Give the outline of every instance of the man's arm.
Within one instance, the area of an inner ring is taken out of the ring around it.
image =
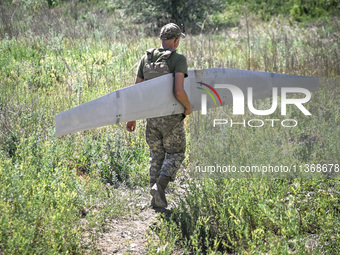
[[[189,100],[187,94],[184,89],[184,73],[175,73],[175,79],[174,94],[177,99],[177,100],[181,102],[185,108],[184,114],[187,115],[191,114],[191,105]]]
[[[135,131],[136,127],[136,121],[130,121],[126,123],[126,129],[130,132],[131,132]],[[143,82],[144,80],[137,76],[135,80],[135,84]]]

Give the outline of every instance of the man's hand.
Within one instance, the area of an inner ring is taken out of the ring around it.
[[[192,107],[190,104],[190,108],[186,108],[184,112],[184,116],[185,114],[186,116],[191,114],[192,112]]]
[[[136,127],[136,121],[130,121],[126,123],[126,129],[130,132],[131,132],[135,131]]]

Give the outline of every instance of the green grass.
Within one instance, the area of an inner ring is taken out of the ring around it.
[[[154,231],[158,234],[158,239],[149,236],[150,255],[162,245],[169,244],[163,254],[171,254],[176,248],[175,243],[187,254],[220,254],[224,253],[261,254],[268,252],[272,254],[285,254],[294,253],[301,254],[313,252],[317,254],[338,253],[339,249],[340,236],[338,234],[340,225],[338,219],[339,207],[338,194],[334,188],[331,193],[327,190],[336,183],[335,179],[326,182],[319,180],[314,181],[297,179],[293,180],[285,179],[205,179],[201,181],[192,181],[189,187],[187,195],[175,210],[170,218],[165,218]],[[307,243],[311,243],[315,246],[310,248]],[[173,233],[169,236],[165,233]]]
[[[131,189],[148,186],[148,150],[144,136],[144,121],[139,121],[135,134],[126,133],[124,125],[111,126],[58,138],[54,137],[54,114],[134,83],[136,64],[146,49],[160,45],[158,39],[144,36],[143,25],[123,24],[117,13],[100,16],[96,10],[89,10],[78,20],[63,14],[66,9],[62,6],[45,12],[53,17],[62,17],[63,27],[51,18],[51,28],[44,27],[49,17],[40,12],[31,17],[31,10],[26,13],[19,9],[22,20],[12,24],[12,36],[3,36],[0,47],[0,254],[45,254],[68,253],[83,254],[85,250],[95,251],[94,244],[107,219],[118,218],[132,210],[124,203],[128,198],[120,195],[118,187],[123,185]],[[164,219],[158,228],[151,230],[148,236],[150,254],[159,253],[167,254],[179,250],[195,254],[231,252],[258,254],[268,252],[273,254],[293,252],[302,253],[337,253],[339,245],[339,196],[338,179],[314,180],[288,179],[214,179],[190,180],[187,194],[173,211],[173,216]],[[187,56],[189,69],[223,67],[338,78],[340,73],[338,39],[334,33],[339,25],[338,19],[324,27],[313,24],[306,29],[277,18],[268,23],[250,16],[248,27],[242,18],[238,27],[216,32],[209,29],[196,36],[189,35],[181,43],[179,52]],[[292,109],[291,116],[300,120],[299,127],[287,130],[280,128],[218,130],[215,144],[210,144],[212,154],[197,151],[194,129],[187,122],[188,146],[187,155],[205,155],[207,160],[222,158],[228,164],[256,164],[272,162],[278,164],[339,163],[339,83],[323,83],[322,88],[314,93],[307,107],[314,115],[307,118]],[[91,244],[81,241],[85,231],[91,232]],[[185,161],[186,167],[195,163],[192,158]],[[267,107],[268,99],[256,103]],[[305,242],[318,243],[312,249]],[[8,29],[2,23],[1,34]],[[81,223],[83,218],[89,223],[85,227]],[[226,143],[216,147],[221,139]],[[32,22],[39,19],[46,22]],[[196,121],[193,115],[190,121]]]

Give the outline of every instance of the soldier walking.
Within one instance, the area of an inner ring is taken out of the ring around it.
[[[170,181],[174,181],[178,170],[185,157],[186,141],[184,127],[184,118],[191,113],[191,106],[187,95],[184,89],[184,78],[188,76],[188,70],[186,57],[176,52],[180,42],[181,37],[186,37],[175,23],[170,23],[162,27],[160,34],[161,47],[157,49],[149,49],[141,59],[136,78],[135,84],[161,76],[172,72],[174,76],[174,94],[177,99],[185,108],[184,113],[177,114],[147,119],[146,132],[146,140],[150,149],[150,167],[149,171],[152,200],[150,205],[155,208],[163,208],[167,207],[167,201],[165,195],[165,189]],[[135,130],[136,126],[136,121],[131,121],[126,124],[127,130],[131,132]]]

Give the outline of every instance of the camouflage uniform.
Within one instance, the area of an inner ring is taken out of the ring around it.
[[[146,129],[146,140],[150,148],[150,167],[149,171],[150,179],[150,183],[155,183],[157,179],[160,175],[164,175],[169,176],[171,181],[174,181],[177,172],[181,164],[185,157],[186,141],[184,127],[184,118],[183,114],[176,114],[167,116],[148,119]]]

